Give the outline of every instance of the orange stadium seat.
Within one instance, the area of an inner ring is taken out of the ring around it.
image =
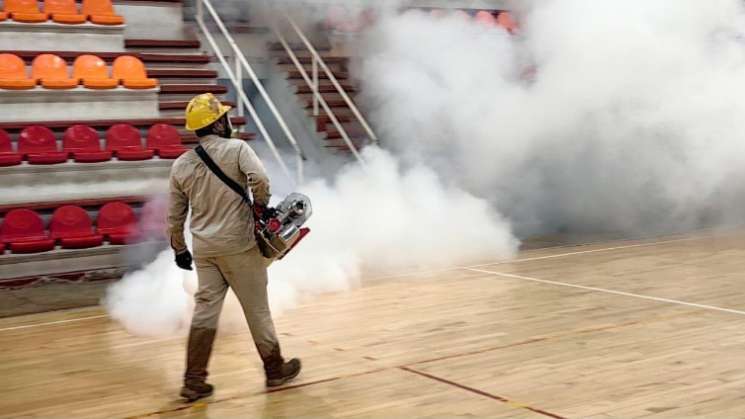
[[[108,67],[104,61],[96,55],[85,54],[77,57],[73,65],[73,77],[82,80],[82,83],[85,87],[93,89],[109,89],[118,87],[118,80],[111,78]]]
[[[99,233],[105,235],[111,244],[122,245],[139,241],[141,237],[141,233],[133,210],[127,203],[117,201],[108,203],[100,208],[97,219],[97,228]]]
[[[7,212],[0,228],[0,241],[9,247],[13,253],[33,253],[47,251],[54,249],[55,245],[55,240],[51,238],[44,228],[44,223],[40,216],[34,211],[27,209],[15,209]]]
[[[37,0],[5,0],[5,6],[4,8],[5,12],[9,13],[11,18],[15,21],[27,23],[38,23],[47,21],[48,17],[47,14],[39,11]]]
[[[147,89],[156,87],[159,82],[155,79],[148,78],[146,72],[144,64],[137,58],[133,56],[120,56],[114,60],[112,67],[112,74],[114,79],[121,80],[124,86],[131,89]]]
[[[497,20],[491,12],[484,10],[480,10],[482,11],[477,12],[474,19],[476,22],[484,25],[490,27],[495,27],[498,25]]]
[[[115,124],[108,129],[106,133],[106,149],[115,153],[116,157],[121,160],[131,161],[138,160],[144,160],[151,159],[154,154],[153,150],[147,150],[142,145],[140,132],[135,128],[128,124]]]
[[[25,156],[30,164],[55,164],[67,162],[67,153],[58,151],[56,139],[53,133],[49,128],[38,125],[32,125],[23,129],[19,137],[18,144],[18,151]]]
[[[0,167],[4,167],[18,165],[22,162],[22,155],[13,151],[10,138],[5,130],[0,129]]]
[[[50,231],[52,239],[59,239],[62,247],[76,249],[100,246],[103,242],[103,236],[96,233],[91,219],[85,210],[80,207],[73,205],[67,205],[57,208],[54,212],[50,224]]]
[[[86,16],[78,11],[78,10],[75,0],[44,0],[44,12],[50,15],[52,20],[55,22],[65,24],[81,24],[86,22]]]
[[[0,21],[5,21],[8,17],[8,13],[4,11],[0,11]]]
[[[85,163],[103,162],[111,160],[112,156],[112,152],[102,150],[98,133],[93,128],[80,124],[69,126],[65,132],[63,138],[63,151],[72,155],[76,162]]]
[[[511,33],[515,33],[518,29],[518,25],[512,16],[509,12],[501,12],[497,17],[497,21],[498,25],[502,27]]]
[[[112,4],[110,0],[83,0],[82,5],[82,13],[87,16],[92,23],[107,25],[120,25],[124,23],[124,18],[115,13]]]
[[[78,80],[70,77],[67,62],[58,56],[51,54],[40,54],[33,59],[32,66],[32,78],[39,81],[44,88],[53,89],[68,89],[75,88],[78,84]]]
[[[0,89],[11,89],[16,90],[33,88],[36,84],[35,80],[28,77],[25,64],[23,60],[17,56],[12,54],[0,54]]]
[[[181,144],[181,137],[176,128],[167,124],[155,124],[148,130],[147,141],[147,147],[154,150],[160,158],[169,159],[175,159],[188,150]]]

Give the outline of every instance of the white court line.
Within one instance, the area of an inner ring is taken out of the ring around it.
[[[737,310],[702,304],[693,303],[677,300],[619,291],[601,288],[573,284],[556,281],[546,280],[526,276],[485,270],[472,268],[465,268],[468,270],[498,276],[534,282],[567,287],[629,297],[653,301],[679,305],[715,311],[741,315],[745,315],[745,311]]]
[[[493,265],[518,263],[550,259],[559,258],[570,256],[595,253],[643,247],[648,247],[679,242],[697,240],[707,238],[710,236],[698,236],[696,237],[691,237],[658,241],[654,242],[633,244],[634,245],[626,245],[611,247],[572,252],[527,258],[520,258],[513,260],[508,260],[491,263],[487,263],[469,266],[464,268],[467,269],[476,268]],[[578,245],[581,246],[588,246],[589,244],[584,245]],[[544,249],[536,249],[539,250],[546,250]]]
[[[42,326],[61,324],[81,321],[95,319],[104,318],[109,317],[106,315],[98,315],[94,316],[84,317],[79,318],[63,320],[41,323],[17,326],[5,328],[1,328],[0,332],[7,331],[17,330]]]
[[[684,241],[698,240],[710,237],[708,236],[692,237],[659,241],[646,243],[619,246],[581,251],[570,252],[552,255],[520,259],[500,261],[469,266],[456,266],[432,270],[412,271],[405,273],[393,274],[365,279],[368,281],[372,281],[419,275],[423,275],[454,270],[469,270],[479,271],[475,268],[486,266],[525,262],[565,257],[577,255],[611,251],[633,248],[654,246]],[[14,330],[58,324],[107,317],[106,315],[100,315],[76,319],[66,320],[12,327],[0,329],[0,332]],[[585,244],[577,246],[588,246],[593,244]]]

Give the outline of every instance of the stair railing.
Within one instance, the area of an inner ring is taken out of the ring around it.
[[[318,116],[320,111],[319,104],[340,134],[344,142],[359,162],[365,163],[349,135],[319,90],[319,67],[350,109],[357,122],[363,127],[371,143],[377,143],[378,139],[368,123],[324,60],[291,16],[286,13],[281,13],[311,56],[311,75],[309,75],[285,37],[275,24],[272,28],[279,42],[311,91],[313,98],[313,115]]]
[[[280,167],[291,182],[301,183],[303,179],[303,162],[306,158],[295,138],[253,69],[229,32],[213,6],[210,0],[196,0],[196,21],[204,37],[210,45],[213,51],[233,85],[238,97],[238,109],[239,115],[243,113],[243,105],[249,113]],[[289,169],[253,105],[247,96],[243,87],[243,74],[244,70],[256,87],[282,130],[295,153],[297,161],[297,177],[293,177]],[[205,22],[205,9],[218,27],[220,33],[228,43],[235,59],[235,70],[232,69],[221,49]]]

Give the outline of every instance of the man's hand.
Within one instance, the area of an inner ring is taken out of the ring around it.
[[[176,253],[175,257],[175,261],[178,267],[185,270],[189,270],[189,271],[193,270],[192,265],[193,258],[191,254],[188,249],[187,249],[179,253]]]

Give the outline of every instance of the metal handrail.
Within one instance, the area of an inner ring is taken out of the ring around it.
[[[297,159],[297,166],[298,172],[296,182],[301,183],[303,179],[303,161],[306,159],[294,136],[287,125],[244,55],[240,50],[211,3],[210,0],[197,0],[196,22],[207,40],[231,81],[240,99],[238,108],[239,114],[243,112],[240,103],[245,106],[282,170],[291,181],[295,181],[275,144],[246,94],[243,88],[243,81],[242,70],[245,70],[268,106],[295,152]],[[235,59],[236,71],[232,70],[223,53],[204,21],[204,7],[210,14],[233,51]]]
[[[313,64],[317,64],[321,66],[326,75],[343,99],[354,115],[357,120],[362,126],[373,143],[377,143],[378,139],[369,124],[359,111],[357,107],[340,84],[321,56],[312,44],[307,38],[295,21],[289,14],[285,13],[284,15],[297,35],[311,54],[313,58]],[[314,94],[320,98],[321,96],[317,90],[318,80],[316,71],[314,71],[314,84],[308,84],[314,90]],[[290,50],[285,46],[286,49]]]
[[[307,84],[310,85],[314,95],[314,114],[317,114],[317,104],[321,105],[328,116],[341,135],[343,140],[358,161],[364,165],[364,160],[355,146],[352,142],[346,131],[339,121],[322,95],[318,92],[317,85],[317,72],[314,72],[314,78],[315,84],[311,82],[310,78],[294,52],[289,46],[283,35],[274,27],[274,32],[281,44]]]

